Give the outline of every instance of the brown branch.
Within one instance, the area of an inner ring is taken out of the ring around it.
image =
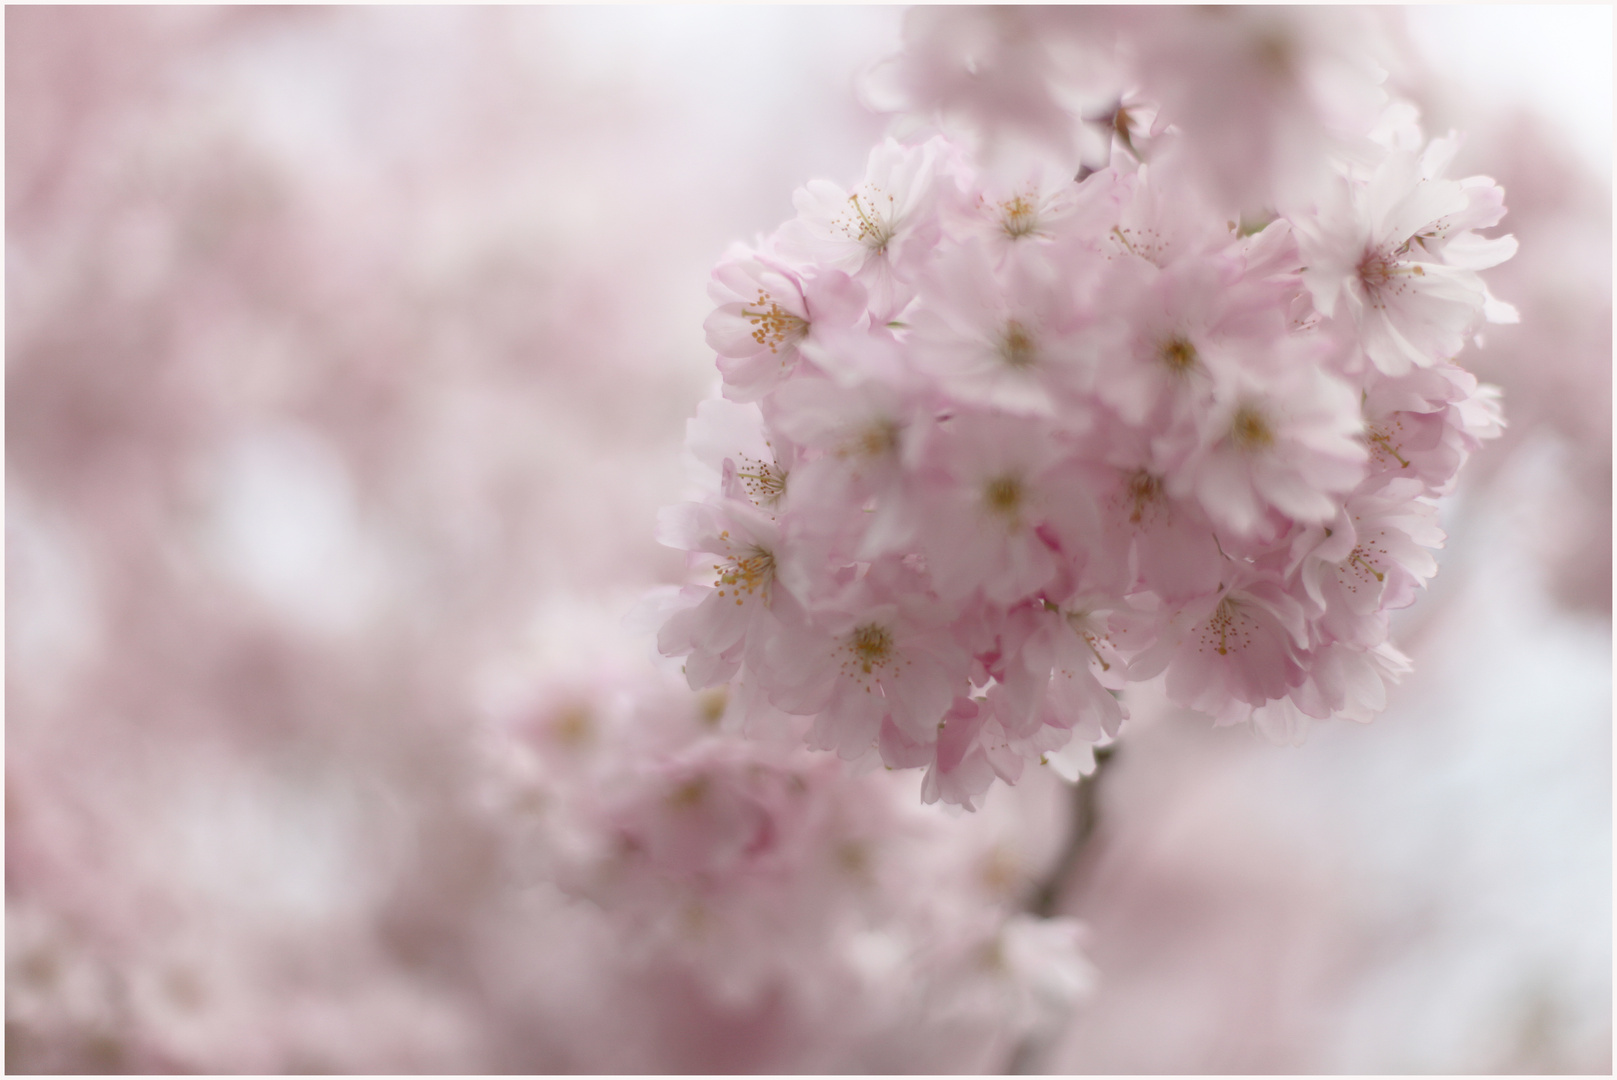
[[[1066,844],[1050,870],[1029,896],[1026,906],[1028,913],[1045,918],[1053,917],[1060,909],[1065,892],[1096,831],[1099,819],[1097,792],[1106,764],[1116,756],[1116,743],[1095,748],[1096,769],[1080,779],[1071,795],[1071,823]],[[1021,1040],[1013,1052],[1005,1070],[1007,1075],[1028,1075],[1033,1073],[1038,1062],[1048,1048],[1049,1038],[1034,1032]]]

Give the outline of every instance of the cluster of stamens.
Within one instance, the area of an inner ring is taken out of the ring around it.
[[[1357,546],[1350,554],[1345,565],[1354,567],[1357,574],[1362,577],[1366,575],[1372,576],[1378,584],[1384,582],[1385,574],[1375,568],[1374,562],[1369,561],[1372,553],[1362,546]],[[1350,591],[1356,591],[1356,586],[1349,584]]]
[[[755,308],[742,308],[742,314],[753,327],[752,337],[758,344],[766,346],[772,354],[778,354],[779,347],[795,343],[806,335],[809,323],[799,316],[782,308],[767,292],[759,290]]]
[[[1019,195],[1000,205],[1000,219],[1003,232],[1010,238],[1017,239],[1033,234],[1038,226],[1038,207],[1028,195]]]
[[[1252,632],[1252,622],[1237,602],[1226,596],[1221,600],[1213,613],[1205,623],[1198,651],[1203,651],[1210,646],[1221,656],[1228,654],[1231,649],[1241,649],[1250,644]]]
[[[1398,452],[1398,447],[1394,444],[1391,432],[1383,424],[1368,424],[1366,430],[1366,435],[1373,456],[1383,459],[1390,458],[1397,461],[1399,469],[1409,468],[1411,463]]]
[[[1358,277],[1372,308],[1384,309],[1386,295],[1404,293],[1409,287],[1400,279],[1411,275],[1423,277],[1426,273],[1420,263],[1405,263],[1399,257],[1407,252],[1406,244],[1394,251],[1383,248],[1368,250],[1357,267]]]
[[[733,595],[737,605],[744,603],[744,597],[749,597],[762,590],[767,602],[767,588],[773,579],[775,565],[773,553],[754,547],[749,554],[728,559],[724,563],[713,565],[718,578],[715,582],[720,596]]]
[[[865,676],[871,675],[875,669],[887,666],[893,658],[894,642],[890,631],[878,623],[866,623],[855,628],[847,639],[845,647],[852,658],[843,664],[843,670],[852,674],[851,668]]]
[[[1385,573],[1378,568],[1379,562],[1378,556],[1384,557],[1388,554],[1384,547],[1377,544],[1375,539],[1384,539],[1386,530],[1379,530],[1374,539],[1364,538],[1354,548],[1346,560],[1339,564],[1339,579],[1349,592],[1357,592],[1360,583],[1367,583],[1370,578],[1374,579],[1378,586],[1385,582]]]
[[[1023,483],[1017,477],[1007,475],[994,478],[985,485],[983,499],[985,506],[994,514],[1004,518],[1014,525],[1019,522],[1025,495]]]
[[[1129,227],[1113,226],[1110,235],[1127,253],[1143,259],[1156,265],[1161,265],[1161,261],[1166,252],[1166,246],[1155,229],[1135,230]]]
[[[1036,347],[1034,337],[1025,325],[1018,320],[1012,319],[1007,321],[999,343],[998,354],[1001,360],[1009,367],[1016,369],[1024,369],[1033,365],[1036,359]]]
[[[1163,342],[1158,349],[1158,358],[1175,374],[1181,374],[1188,371],[1196,365],[1198,358],[1197,350],[1188,339],[1176,335]]]
[[[890,420],[877,420],[857,431],[837,449],[839,457],[855,457],[870,460],[881,458],[893,453],[898,448],[900,429],[898,424]]]
[[[1162,479],[1142,469],[1130,476],[1127,483],[1126,494],[1130,509],[1128,521],[1132,524],[1141,524],[1149,509],[1156,505],[1162,497]]]
[[[738,455],[743,468],[736,473],[753,504],[762,508],[777,506],[786,489],[787,473],[774,463],[766,462],[744,455]]]
[[[887,245],[893,238],[894,230],[890,221],[894,201],[891,195],[885,196],[888,204],[888,213],[886,218],[877,211],[875,196],[881,196],[879,190],[872,189],[872,196],[862,199],[859,193],[852,194],[847,198],[853,210],[853,215],[840,220],[839,224],[844,234],[864,244],[878,254],[885,253]]]
[[[1267,418],[1261,410],[1249,404],[1242,404],[1236,411],[1231,421],[1230,438],[1237,449],[1244,451],[1261,451],[1272,447],[1275,441],[1275,436]]]

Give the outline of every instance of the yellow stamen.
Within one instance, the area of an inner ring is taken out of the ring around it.
[[[877,214],[874,201],[869,199],[863,200],[857,192],[847,197],[858,220],[846,219],[842,226],[844,233],[861,242],[878,254],[884,254],[894,234],[889,224]],[[891,212],[893,200],[889,194],[887,201]]]
[[[1159,357],[1175,375],[1184,373],[1196,365],[1198,358],[1197,350],[1190,341],[1180,336],[1175,336],[1162,343],[1158,353]]]
[[[991,480],[984,489],[984,501],[991,512],[1014,520],[1018,515],[1024,500],[1024,489],[1020,480],[1012,476],[1003,476]]]
[[[1226,596],[1219,603],[1213,614],[1209,617],[1202,635],[1202,647],[1212,646],[1219,655],[1227,655],[1232,650],[1238,650],[1250,643],[1252,623],[1250,618],[1241,611],[1240,605]]]
[[[893,646],[892,636],[886,628],[877,624],[872,623],[858,626],[850,636],[849,647],[864,674],[870,674],[873,668],[887,663],[890,658]]]
[[[557,742],[570,749],[578,749],[589,743],[594,737],[594,722],[589,709],[582,705],[574,705],[565,708],[552,719],[549,725],[549,734]]]
[[[1365,549],[1361,547],[1356,547],[1349,557],[1349,562],[1358,565],[1362,570],[1366,571],[1374,577],[1377,582],[1384,582],[1385,574],[1377,570],[1367,559]]]
[[[1242,405],[1236,411],[1231,423],[1230,438],[1237,448],[1243,451],[1256,451],[1269,449],[1275,443],[1275,436],[1266,416],[1257,408],[1251,405]]]
[[[1000,205],[1001,215],[1001,226],[1006,235],[1012,239],[1019,239],[1033,233],[1038,226],[1037,207],[1027,195],[1020,195]]]
[[[752,458],[746,455],[737,455],[745,470],[738,470],[736,476],[741,479],[750,499],[759,507],[772,507],[778,504],[785,491],[788,473],[774,463]]]
[[[760,291],[756,302],[757,310],[746,306],[742,310],[742,314],[754,328],[751,336],[758,343],[767,347],[772,354],[777,354],[781,345],[790,345],[806,336],[809,324],[804,318],[782,308],[767,292]]]
[[[668,801],[671,806],[681,809],[689,809],[698,805],[705,799],[709,787],[709,783],[706,777],[696,777],[679,786],[668,796]]]
[[[1373,424],[1367,428],[1367,437],[1374,446],[1394,458],[1399,464],[1399,468],[1410,468],[1410,462],[1401,455],[1392,443],[1390,434],[1379,426]]]
[[[853,456],[868,459],[884,457],[894,452],[898,447],[900,427],[895,423],[883,418],[858,431],[837,450],[838,456],[845,457]]]
[[[1028,329],[1019,321],[1014,319],[1007,321],[1000,343],[999,350],[1000,359],[1008,366],[1015,369],[1024,369],[1033,365],[1036,359],[1035,341]]]
[[[743,593],[749,596],[762,590],[766,602],[775,567],[772,553],[755,547],[746,554],[728,559],[722,564],[716,564],[714,568],[718,575],[714,585],[720,588],[719,596],[732,595],[738,605],[744,602]]]
[[[727,708],[729,695],[727,686],[718,686],[700,692],[697,696],[699,718],[705,726],[712,727],[716,726],[722,718]]]
[[[1141,469],[1131,476],[1128,482],[1127,495],[1132,507],[1128,520],[1133,524],[1140,524],[1148,506],[1156,502],[1162,496],[1162,480]]]

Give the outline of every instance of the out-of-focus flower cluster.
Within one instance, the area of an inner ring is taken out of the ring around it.
[[[488,801],[497,819],[529,823],[512,837],[512,858],[572,901],[575,917],[597,924],[610,977],[660,1031],[695,1026],[687,1036],[700,1044],[718,1016],[747,1018],[728,1035],[738,1056],[725,1067],[817,1071],[999,1067],[1025,1035],[1058,1031],[1091,981],[1076,921],[1033,917],[1022,911],[1029,889],[1057,855],[1067,814],[1061,786],[1053,780],[1018,807],[964,822],[922,810],[900,777],[881,771],[854,775],[837,760],[778,743],[738,739],[724,732],[727,695],[721,688],[692,694],[675,675],[635,676],[626,669],[537,690],[495,729]],[[662,1049],[624,1067],[653,1067],[682,1057]],[[634,987],[663,987],[640,1001]]]
[[[1357,36],[1291,12],[1092,17],[1088,12],[936,12],[912,18],[906,51],[878,73],[878,89],[905,112],[912,137],[878,145],[854,187],[815,180],[795,194],[796,217],[750,247],[735,247],[713,273],[708,331],[728,400],[705,403],[689,430],[691,451],[714,472],[709,498],[664,513],[660,539],[690,553],[707,578],[682,590],[658,640],[698,689],[733,683],[750,730],[785,732],[848,759],[927,769],[923,798],[975,806],[996,776],[1014,784],[1031,761],[1077,775],[1088,744],[1118,733],[1124,683],[1163,675],[1174,702],[1293,742],[1313,717],[1370,718],[1408,661],[1389,641],[1388,612],[1409,605],[1435,571],[1436,504],[1469,454],[1501,428],[1497,397],[1455,362],[1482,323],[1515,321],[1478,275],[1515,253],[1514,238],[1481,235],[1504,217],[1504,193],[1489,177],[1446,178],[1458,139],[1423,140],[1412,106],[1386,96]]]

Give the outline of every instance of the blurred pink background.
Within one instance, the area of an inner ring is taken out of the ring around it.
[[[14,1071],[592,1071],[599,1063],[568,1034],[589,946],[564,924],[526,910],[502,868],[500,826],[480,802],[482,722],[525,684],[586,669],[596,655],[652,655],[620,620],[646,587],[680,580],[682,560],[651,540],[656,508],[684,497],[683,424],[717,379],[702,334],[708,269],[728,243],[776,226],[808,178],[851,179],[886,125],[858,103],[855,77],[900,45],[898,9],[7,9],[7,1067]],[[1056,1072],[1609,1072],[1611,1068],[1611,9],[1442,9],[1412,11],[1390,78],[1422,105],[1428,133],[1467,132],[1457,175],[1485,172],[1503,183],[1521,253],[1489,280],[1523,315],[1461,361],[1505,389],[1508,436],[1478,455],[1444,514],[1450,540],[1435,587],[1394,628],[1417,668],[1373,726],[1323,725],[1299,751],[1191,722],[1145,700],[1098,785],[1100,825],[1069,882],[1063,909],[1086,920],[1099,990],[1066,1031],[1038,1046],[1033,1066]]]

